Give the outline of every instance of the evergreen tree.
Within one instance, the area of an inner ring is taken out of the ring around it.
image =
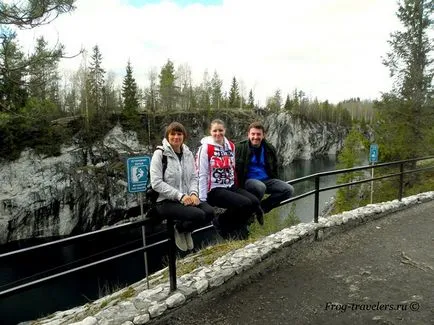
[[[138,91],[136,82],[133,76],[133,71],[130,60],[128,61],[126,69],[126,74],[123,80],[122,90],[123,102],[123,106],[124,110],[133,111],[137,111],[139,106],[138,95]]]
[[[293,103],[290,98],[289,94],[287,94],[287,95],[284,106],[284,110],[288,112],[290,112],[291,111],[293,107]]]
[[[277,89],[274,94],[274,96],[267,99],[267,106],[270,111],[275,112],[279,112],[282,106],[281,90]]]
[[[30,0],[26,1],[12,0],[0,1],[0,40],[3,51],[12,51],[12,44],[16,44],[14,40],[15,34],[7,26],[12,26],[24,29],[36,27],[51,22],[60,14],[74,10],[74,5],[75,0]],[[63,49],[62,45],[59,45],[50,51],[44,46],[43,51],[36,51],[35,55],[31,56],[27,56],[21,55],[19,66],[10,65],[13,62],[7,61],[0,54],[0,77],[4,80],[12,81],[12,76],[17,88],[24,88],[24,84],[22,79],[18,75],[24,76],[27,72],[26,69],[31,66],[35,67],[45,64],[50,65],[50,62],[57,62],[62,55]],[[57,97],[56,100],[59,101],[57,81],[51,84],[51,97]],[[37,47],[42,45],[41,38],[38,42]],[[0,87],[9,87],[2,84]],[[10,93],[9,97],[15,95]]]
[[[233,77],[233,78],[229,94],[229,98],[228,99],[229,103],[228,103],[230,108],[239,108],[240,106],[240,99],[238,85],[237,81],[235,77]]]
[[[247,103],[248,108],[253,109],[255,106],[254,102],[254,98],[252,89],[250,89],[248,97],[248,105]]]
[[[98,45],[94,45],[93,52],[91,59],[89,70],[89,77],[88,82],[89,82],[90,106],[95,112],[97,116],[103,113],[102,109],[103,107],[104,99],[103,88],[105,83],[104,79],[105,71],[102,67],[102,55],[99,49]]]
[[[0,47],[0,112],[15,112],[25,105],[28,95],[25,87],[26,65],[26,61],[24,55],[15,39],[17,34],[8,29],[2,29],[0,37],[1,42]]]
[[[383,63],[389,68],[394,84],[391,92],[384,94],[380,102],[376,103],[379,115],[376,136],[380,146],[380,154],[384,160],[397,160],[417,157],[426,154],[427,150],[432,153],[434,146],[428,135],[433,124],[433,70],[433,47],[432,32],[434,25],[433,15],[434,11],[434,0],[400,0],[397,16],[403,26],[402,30],[392,33],[389,42],[391,49]]]
[[[0,25],[14,25],[23,28],[31,28],[51,22],[54,19],[60,14],[74,10],[74,5],[75,0],[32,0],[24,1],[17,0],[13,1],[0,1]]]
[[[174,71],[174,64],[169,58],[167,62],[162,68],[159,77],[160,84],[159,87],[161,107],[165,110],[171,110],[176,108],[176,102],[177,92],[175,83],[176,79]]]
[[[216,109],[218,109],[223,106],[222,105],[222,88],[223,82],[219,77],[219,76],[215,70],[212,78],[211,81],[211,106]]]
[[[353,127],[345,139],[342,151],[338,154],[338,169],[346,169],[354,167],[361,163],[360,154],[360,150],[367,146],[366,141],[361,133],[355,128]],[[351,186],[337,190],[334,212],[337,213],[344,211],[354,209],[360,203],[357,199],[361,190],[359,186]],[[340,184],[350,183],[362,177],[363,173],[359,172],[354,172],[350,173],[346,173],[340,176],[339,177],[337,183]]]
[[[59,86],[60,78],[58,72],[58,63],[63,51],[63,46],[59,46],[54,51],[47,48],[47,43],[43,37],[37,38],[35,52],[31,57],[29,61],[30,63],[28,71],[29,71],[29,95],[34,98],[36,98],[41,101],[49,101],[57,104],[60,109]]]

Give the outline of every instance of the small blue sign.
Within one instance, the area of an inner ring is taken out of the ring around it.
[[[127,158],[127,168],[128,188],[128,192],[142,192],[146,191],[148,180],[148,174],[150,163],[150,157],[146,156]]]
[[[370,147],[369,161],[370,163],[374,163],[378,162],[378,145],[376,144],[371,144]]]

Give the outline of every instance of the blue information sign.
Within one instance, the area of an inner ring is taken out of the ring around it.
[[[127,158],[127,168],[128,188],[128,192],[144,192],[146,189],[148,181],[148,172],[150,164],[150,157],[146,156]]]
[[[376,144],[371,144],[370,147],[369,161],[370,163],[374,163],[378,162],[378,145]]]

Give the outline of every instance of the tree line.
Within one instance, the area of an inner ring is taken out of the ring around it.
[[[401,28],[390,35],[389,43],[390,49],[383,60],[383,64],[388,67],[393,81],[393,88],[389,91],[382,94],[381,98],[373,103],[375,116],[372,125],[372,136],[370,140],[379,145],[379,162],[396,161],[422,157],[434,154],[434,89],[433,85],[434,69],[434,43],[432,31],[434,30],[434,0],[400,0],[398,4],[397,17],[401,24]],[[339,156],[340,168],[349,168],[360,164],[358,152],[361,147],[369,148],[370,141],[363,137],[357,129],[353,128],[344,143],[344,148]],[[370,203],[369,192],[370,188],[363,185],[339,190],[336,196],[335,212],[352,209],[356,207]],[[432,169],[425,172],[414,173],[404,176],[404,196],[431,190],[434,185],[434,173]],[[389,179],[387,180],[374,182],[376,202],[396,199],[399,179]],[[344,183],[350,182],[358,178],[365,178],[359,173],[351,173],[340,177],[339,182]],[[398,172],[398,167],[376,169],[376,176]],[[406,170],[412,170],[418,168],[417,163],[413,161],[404,166]],[[434,166],[434,161],[424,161],[424,167]]]
[[[43,37],[37,38],[33,54],[25,54],[22,50],[13,27],[32,28],[49,22],[60,14],[73,10],[74,0],[31,0],[26,7],[19,2],[0,2],[1,13],[0,18],[0,120],[4,121],[13,116],[19,115],[31,118],[43,115],[50,120],[63,116],[83,116],[87,122],[114,114],[139,112],[143,111],[155,113],[176,110],[186,111],[197,110],[208,110],[224,108],[254,110],[261,112],[289,112],[295,115],[313,120],[347,124],[356,117],[372,119],[372,115],[351,114],[345,103],[333,104],[308,98],[304,92],[296,89],[288,94],[284,103],[279,89],[268,98],[264,106],[258,107],[252,88],[246,95],[241,83],[234,75],[228,90],[223,89],[223,81],[216,70],[211,76],[206,70],[199,84],[193,84],[191,67],[187,64],[182,64],[177,67],[169,58],[159,71],[152,69],[148,75],[149,86],[145,88],[139,88],[134,77],[134,69],[130,61],[127,61],[122,85],[115,84],[115,74],[104,69],[103,54],[97,44],[93,47],[89,55],[87,50],[81,51],[82,61],[78,70],[69,74],[59,72],[59,62],[65,56],[64,47],[61,43],[51,49]]]

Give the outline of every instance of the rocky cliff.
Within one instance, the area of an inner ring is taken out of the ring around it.
[[[154,127],[147,143],[140,143],[136,133],[123,130],[121,126],[115,126],[103,139],[91,147],[83,148],[76,145],[63,146],[60,157],[44,157],[37,155],[31,150],[24,150],[19,159],[11,162],[0,161],[0,244],[26,239],[70,235],[101,228],[137,216],[138,212],[137,195],[128,193],[126,187],[125,159],[133,155],[151,154],[154,146],[160,141],[164,132],[164,126],[174,119],[182,122],[190,132],[188,143],[192,150],[196,150],[200,140],[207,131],[209,121],[215,117],[220,117],[227,122],[228,136],[235,141],[245,138],[247,125],[258,117],[244,112],[221,114],[217,116],[189,113],[167,115],[154,118],[152,123]],[[347,129],[331,124],[312,123],[293,118],[286,114],[274,114],[261,118],[268,129],[267,137],[276,147],[284,165],[288,165],[295,159],[309,159],[321,154],[334,154],[341,148]],[[151,124],[143,117],[144,129]]]

